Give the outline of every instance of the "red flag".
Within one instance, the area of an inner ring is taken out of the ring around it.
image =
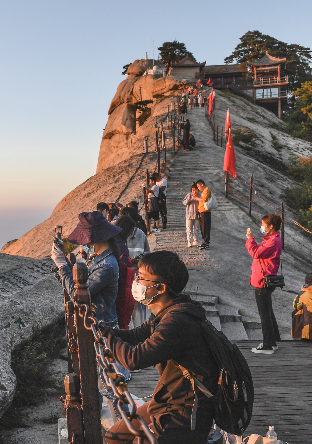
[[[208,86],[210,84],[211,80],[211,79],[210,77],[206,83]]]
[[[229,130],[231,127],[230,112],[228,107],[227,111],[225,123],[225,136],[226,138],[228,134],[227,134]]]
[[[208,115],[210,115],[212,110],[213,101],[213,97],[212,92],[211,92],[208,97]]]
[[[227,142],[224,159],[224,163],[223,170],[229,172],[233,178],[236,178],[236,171],[235,162],[236,158],[235,157],[234,146],[232,140],[231,133],[231,129],[229,129],[228,139]]]

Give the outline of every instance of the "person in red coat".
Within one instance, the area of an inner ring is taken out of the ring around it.
[[[265,287],[264,276],[276,275],[278,271],[280,263],[280,258],[282,246],[279,230],[281,225],[281,219],[278,215],[272,214],[262,217],[262,224],[260,230],[263,235],[262,237],[263,241],[258,245],[250,228],[247,229],[246,235],[247,239],[245,245],[249,253],[253,259],[251,270],[250,285],[255,286],[255,293],[256,301],[261,321],[263,337],[263,341],[257,348],[252,348],[253,353],[273,354],[277,347],[276,341],[280,341],[280,335],[272,304],[272,293],[275,289]]]

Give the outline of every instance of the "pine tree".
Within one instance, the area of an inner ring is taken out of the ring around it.
[[[183,58],[187,56],[191,58],[195,61],[196,60],[192,53],[187,50],[185,44],[175,40],[172,42],[165,42],[161,47],[157,47],[160,52],[161,61],[164,63],[168,71],[172,64],[176,63],[183,59]]]

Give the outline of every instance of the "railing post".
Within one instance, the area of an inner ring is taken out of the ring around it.
[[[158,137],[158,131],[156,137],[157,153],[157,171],[159,175],[160,172],[160,149]]]
[[[66,398],[63,400],[65,404],[66,416],[68,435],[69,442],[73,442],[77,444],[84,444],[84,432],[81,401],[80,392],[80,383],[79,378],[76,373],[70,373],[66,375],[64,382],[64,386],[66,394]]]
[[[75,372],[79,376],[79,367],[78,348],[77,335],[74,314],[75,313],[73,300],[72,302],[66,290],[64,290],[64,301],[66,317],[67,334],[68,354],[68,369],[69,373]]]
[[[251,217],[251,213],[252,201],[252,191],[253,185],[252,187],[253,183],[253,176],[251,173],[250,177],[250,181],[249,198],[249,210],[248,214],[250,218]]]
[[[227,199],[228,193],[228,171],[225,171],[225,196]]]
[[[144,144],[145,152],[147,155],[148,151],[148,136],[145,136],[144,139]]]
[[[145,216],[147,231],[149,234],[150,232],[150,221],[148,217],[148,197],[147,188],[149,185],[149,172],[147,168],[146,173],[146,187],[144,187],[143,192],[144,202]]]
[[[280,208],[281,214],[281,239],[282,247],[283,251],[285,249],[284,246],[284,233],[285,235],[284,230],[284,206],[282,201],[281,203],[281,210]]]
[[[75,305],[75,317],[78,341],[78,349],[80,372],[80,386],[82,398],[83,419],[85,440],[84,444],[102,444],[103,440],[101,433],[100,411],[99,398],[97,365],[94,344],[94,338],[92,330],[85,329],[84,317],[80,317],[80,304],[83,304],[90,311],[90,296],[87,283],[88,277],[88,270],[87,265],[81,262],[77,262],[73,269],[73,278],[75,282],[75,293],[74,300],[78,305]]]
[[[175,117],[176,116],[174,116],[172,128],[173,145],[173,152],[175,152],[175,132],[176,128],[175,121],[176,123]]]

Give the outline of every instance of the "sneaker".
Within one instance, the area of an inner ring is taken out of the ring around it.
[[[257,348],[253,348],[250,350],[254,353],[265,354],[274,354],[274,352],[273,348],[264,349],[263,347],[263,343],[260,343]]]
[[[274,346],[272,346],[272,348],[274,351],[278,350],[278,346],[276,345]],[[263,347],[263,343],[260,343],[258,347],[260,346]]]
[[[209,244],[203,244],[200,248],[200,250],[209,250]]]
[[[188,248],[192,247],[192,244],[190,243],[189,242],[187,246]]]

